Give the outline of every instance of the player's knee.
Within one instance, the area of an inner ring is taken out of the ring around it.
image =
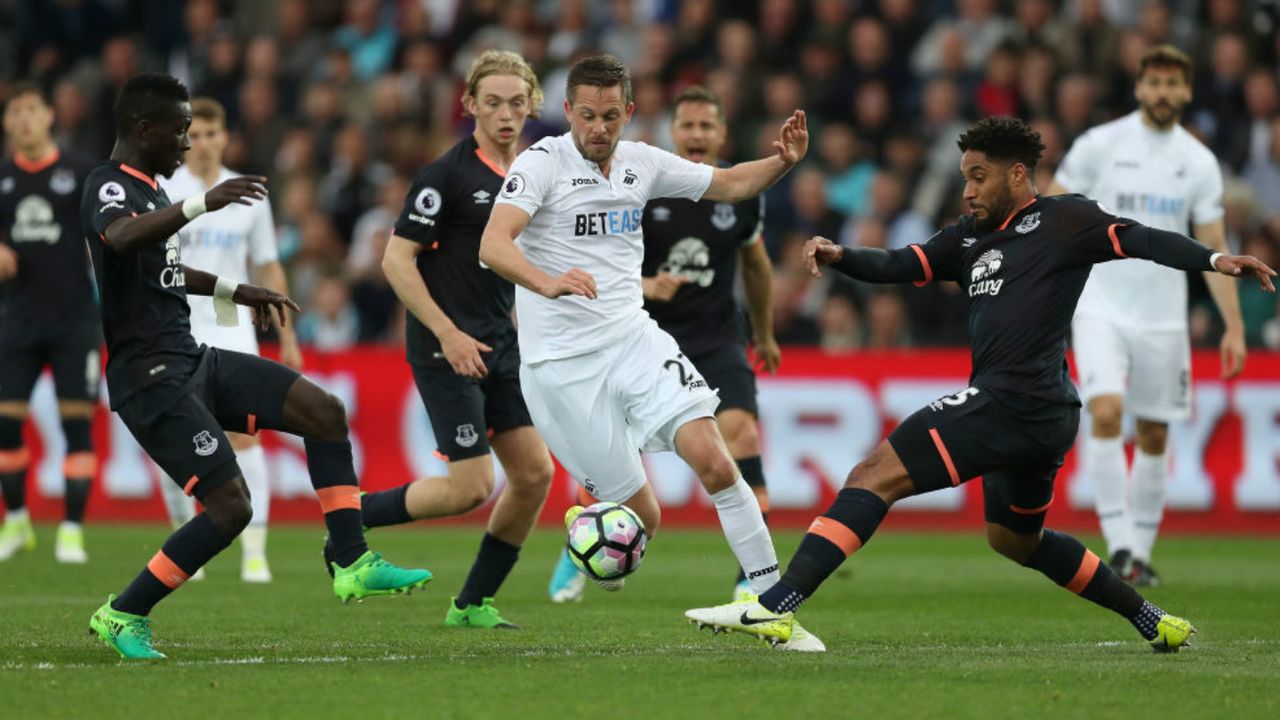
[[[1025,566],[1034,554],[1039,542],[1039,535],[1028,535],[1014,532],[1001,526],[988,525],[987,540],[990,547],[998,553],[1009,559]]]
[[[231,538],[238,536],[253,518],[253,511],[248,490],[241,476],[225,484],[206,497],[202,501],[210,518],[226,537]]]
[[[1167,446],[1168,434],[1168,425],[1161,423],[1139,420],[1137,424],[1137,433],[1136,442],[1138,447],[1145,453],[1151,455],[1158,455],[1163,454]]]
[[[462,512],[466,512],[479,507],[485,503],[493,493],[494,481],[491,476],[487,478],[477,478],[464,485],[461,500]]]
[[[1119,399],[1106,397],[1108,398],[1096,398],[1089,403],[1089,411],[1093,425],[1093,434],[1098,437],[1117,437],[1122,433],[1123,405]]]
[[[66,440],[68,453],[75,453],[92,452],[91,431],[91,420],[83,417],[64,417],[61,422],[63,432]]]
[[[336,395],[328,392],[322,392],[316,403],[314,415],[322,440],[337,442],[347,439],[348,435],[348,428],[347,417],[344,404]]]
[[[544,493],[550,487],[554,474],[554,467],[548,456],[544,461],[525,467],[514,469],[508,473],[508,481],[512,488],[527,493]]]
[[[844,487],[869,491],[875,494],[891,505],[899,499],[912,494],[913,487],[909,478],[896,478],[885,472],[884,462],[877,452],[872,454],[860,462],[848,473]]]
[[[754,421],[747,413],[741,412],[742,417],[737,417],[729,422],[724,422],[720,425],[726,444],[734,458],[750,457],[759,455],[759,439],[757,429]]]
[[[705,488],[709,493],[713,494],[732,487],[737,480],[739,473],[736,462],[724,452],[716,452],[702,462],[698,471],[699,476]]]

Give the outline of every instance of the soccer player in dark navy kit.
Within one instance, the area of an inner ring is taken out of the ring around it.
[[[407,310],[407,358],[436,436],[437,452],[448,464],[447,476],[422,478],[395,489],[363,496],[364,525],[373,527],[462,514],[483,504],[493,492],[495,482],[491,452],[496,453],[509,479],[498,498],[468,577],[446,613],[446,627],[512,628],[491,603],[512,568],[545,502],[554,471],[548,451],[533,426],[518,382],[520,359],[512,316],[514,285],[479,263],[479,242],[509,165],[515,160],[524,121],[542,105],[542,92],[533,69],[517,53],[489,50],[472,62],[462,106],[477,121],[474,132],[417,175],[385,252],[382,268]]]
[[[790,636],[793,612],[851,554],[867,543],[892,504],[902,498],[950,487],[982,475],[988,542],[998,553],[1042,573],[1065,588],[1128,619],[1157,652],[1173,652],[1186,645],[1195,630],[1188,621],[1153,606],[1073,537],[1042,527],[1053,496],[1053,480],[1077,434],[1080,402],[1065,361],[1067,330],[1092,264],[1133,256],[1188,271],[1211,269],[1229,276],[1254,276],[1271,293],[1275,272],[1253,257],[1218,254],[1185,236],[1139,225],[1080,195],[1039,196],[1031,178],[1044,146],[1026,123],[1010,118],[988,118],[960,136],[965,202],[971,212],[924,243],[893,251],[842,248],[821,237],[806,243],[805,254],[812,272],[827,264],[856,279],[884,283],[958,281],[970,299],[969,332],[973,342],[970,387],[937,400],[906,419],[851,473],[832,506],[813,522],[781,580],[755,601],[688,611],[685,616],[695,623],[750,633],[777,642]]]
[[[82,523],[97,460],[89,437],[100,377],[100,332],[90,268],[79,220],[79,197],[92,163],[64,153],[51,138],[52,110],[36,85],[18,84],[10,91],[4,110],[4,131],[15,147],[14,157],[0,165],[0,483],[7,512],[0,538],[0,562],[35,545],[35,535],[25,506],[25,484],[30,458],[21,434],[34,386],[46,365],[52,370],[67,453],[63,467],[65,482],[65,515],[56,535],[55,558],[64,563],[86,563]]]
[[[273,317],[283,324],[293,301],[265,288],[238,284],[181,264],[178,230],[197,216],[237,203],[246,205],[265,196],[265,177],[237,176],[172,206],[155,177],[172,175],[191,145],[186,133],[193,119],[186,88],[166,75],[138,75],[127,81],[115,105],[117,141],[110,160],[91,171],[82,196],[81,217],[101,296],[101,315],[108,353],[106,373],[111,405],[140,444],[165,472],[199,500],[205,510],[174,532],[130,585],[96,610],[89,629],[126,659],[164,658],[153,646],[148,614],[154,606],[228,545],[247,526],[252,514],[247,488],[224,429],[253,435],[258,429],[275,429],[304,437],[309,469],[334,547],[334,593],[343,600],[410,591],[428,582],[430,572],[397,568],[368,550],[363,537],[358,488],[343,404],[289,367],[251,355],[196,345],[190,333],[187,293],[213,296],[220,322],[235,322],[235,303],[252,308],[258,325],[266,327]]]

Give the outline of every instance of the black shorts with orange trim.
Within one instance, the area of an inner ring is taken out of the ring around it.
[[[188,377],[176,382],[166,382],[144,388],[124,400],[117,412],[137,441],[162,469],[189,494],[201,499],[218,486],[240,474],[235,455],[223,430],[252,434],[261,429],[282,429],[285,397],[300,374],[284,365],[252,355],[206,347],[194,371]]]
[[[427,411],[437,445],[436,456],[449,462],[483,456],[490,452],[489,436],[533,424],[521,390],[519,376],[520,357],[514,334],[507,338],[493,343],[493,351],[481,354],[488,374],[480,380],[458,375],[443,357],[411,365],[414,381]]]
[[[1080,407],[1036,401],[972,386],[952,395],[942,397],[908,417],[887,438],[900,458],[919,493],[957,486],[975,477],[983,477],[985,518],[988,522],[997,523],[1019,533],[1038,533],[1054,495],[1054,480],[1067,452],[1076,439]]]
[[[18,327],[12,322],[0,332],[0,401],[16,401],[27,402],[41,373],[46,366],[51,368],[58,400],[97,402],[101,370],[99,348],[101,340],[96,313],[91,320],[81,323],[77,327],[53,326],[42,328]]]

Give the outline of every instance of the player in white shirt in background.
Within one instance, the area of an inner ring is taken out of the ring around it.
[[[179,232],[183,262],[241,284],[254,282],[287,296],[286,276],[279,261],[270,203],[265,199],[251,205],[232,205],[217,213],[208,213],[193,220]],[[160,184],[175,205],[237,175],[221,165],[222,154],[227,142],[224,108],[209,97],[191,99],[192,121],[188,134],[191,145],[183,165],[169,178],[159,177]],[[227,432],[250,492],[253,518],[240,536],[242,547],[241,579],[247,582],[269,583],[272,579],[265,552],[270,490],[266,458],[258,437]],[[197,343],[252,354],[260,353],[255,329],[248,307],[237,305],[238,323],[232,327],[217,325],[212,297],[189,295],[191,331]],[[161,484],[169,514],[176,528],[194,517],[194,499],[183,493],[179,484],[162,480]],[[292,368],[301,369],[302,360],[292,323],[278,327],[282,363]],[[202,568],[193,579],[203,575]]]
[[[725,534],[755,593],[770,586],[778,577],[777,555],[754,493],[741,476],[713,418],[719,400],[671,337],[642,311],[641,268],[643,253],[641,218],[646,201],[659,196],[739,202],[765,191],[803,158],[809,142],[805,115],[799,110],[781,126],[775,156],[722,169],[695,163],[643,143],[619,141],[634,109],[629,72],[615,57],[601,56],[580,60],[569,71],[565,107],[570,133],[541,140],[517,157],[505,180],[481,240],[480,261],[516,284],[516,309],[521,357],[521,387],[536,428],[570,474],[598,499],[623,503],[637,512],[652,537],[661,513],[640,459],[640,451],[674,450],[692,467],[713,502]],[[785,645],[794,650],[824,651],[821,641],[803,630]]]
[[[1187,419],[1191,413],[1190,348],[1187,326],[1186,274],[1142,259],[1128,259],[1095,266],[1080,298],[1071,331],[1082,397],[1092,418],[1092,434],[1084,440],[1083,468],[1096,485],[1096,508],[1114,571],[1137,585],[1156,585],[1160,580],[1149,564],[1165,502],[1169,474],[1166,445],[1169,422]],[[1141,108],[1123,118],[1092,128],[1075,142],[1058,169],[1048,194],[1079,193],[1096,200],[1118,214],[1162,230],[1187,233],[1217,252],[1227,253],[1223,218],[1221,173],[1215,155],[1179,124],[1183,110],[1191,100],[1191,59],[1170,45],[1150,49],[1142,59],[1134,94]],[[1242,370],[1246,355],[1243,325],[1235,281],[1223,274],[1205,273],[1206,283],[1226,326],[1221,343],[1222,377],[1231,378]],[[1138,420],[1133,467],[1127,469],[1121,424],[1126,407]]]

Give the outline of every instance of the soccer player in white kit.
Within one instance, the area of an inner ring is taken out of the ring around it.
[[[287,296],[287,281],[277,253],[273,219],[268,199],[250,205],[230,205],[221,212],[203,214],[178,231],[184,262],[242,284],[251,282],[248,268],[252,267],[261,285]],[[236,175],[220,163],[227,140],[224,108],[215,100],[198,97],[191,100],[192,123],[188,132],[191,145],[183,165],[169,178],[159,177],[160,185],[176,205]],[[265,552],[270,490],[265,454],[257,436],[227,432],[249,489],[253,513],[252,520],[240,536],[242,547],[241,579],[247,582],[266,583],[272,579]],[[249,308],[238,304],[239,319],[235,326],[218,325],[212,297],[188,295],[192,334],[198,343],[255,355],[260,352]],[[184,494],[179,484],[162,480],[161,485],[171,520],[178,527],[194,517],[194,499]],[[292,324],[278,327],[282,362],[295,370],[301,367],[302,359]]]
[[[1149,564],[1163,510],[1169,473],[1166,446],[1168,423],[1190,417],[1191,402],[1186,275],[1142,259],[1128,259],[1095,266],[1080,298],[1071,329],[1082,397],[1092,418],[1092,434],[1084,440],[1083,468],[1096,484],[1096,508],[1113,570],[1137,585],[1156,585],[1160,580]],[[1056,173],[1049,194],[1079,193],[1100,201],[1112,211],[1158,229],[1185,233],[1189,225],[1195,238],[1217,252],[1227,252],[1223,219],[1221,171],[1212,152],[1178,124],[1183,110],[1191,100],[1192,63],[1186,55],[1172,46],[1160,45],[1143,55],[1135,90],[1140,109],[1124,117],[1089,130],[1075,142]],[[1246,354],[1242,319],[1234,279],[1218,273],[1205,273],[1206,283],[1226,325],[1221,345],[1224,378],[1241,372]],[[1138,420],[1133,467],[1127,469],[1121,426],[1126,405]]]
[[[641,286],[643,250],[641,219],[646,202],[659,196],[737,202],[759,195],[798,163],[808,148],[805,113],[798,111],[782,125],[773,156],[723,169],[695,163],[643,143],[619,141],[634,109],[629,71],[612,55],[579,60],[568,73],[565,113],[572,129],[565,135],[543,139],[518,156],[504,182],[481,240],[480,261],[515,283],[522,390],[536,428],[564,467],[597,499],[624,503],[638,513],[652,536],[661,513],[641,462],[640,451],[675,450],[693,469],[711,497],[728,540],[754,592],[769,587],[778,577],[776,554],[755,495],[740,474],[714,421],[718,398],[671,337],[644,313]],[[825,650],[818,638],[804,632],[789,643],[792,650]]]

